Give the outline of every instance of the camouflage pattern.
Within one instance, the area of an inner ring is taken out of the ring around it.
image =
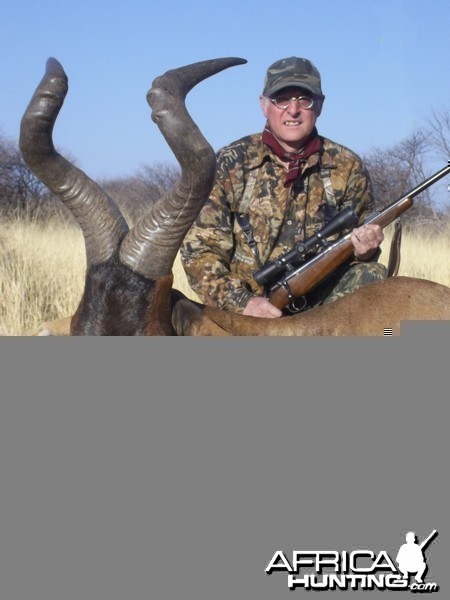
[[[275,259],[292,248],[295,242],[305,240],[323,225],[325,213],[329,210],[320,168],[328,168],[338,210],[351,204],[360,217],[360,224],[375,208],[369,176],[361,160],[350,150],[322,137],[323,151],[312,155],[303,166],[299,176],[292,186],[285,188],[283,181],[286,174],[286,167],[261,140],[261,133],[245,137],[219,151],[216,182],[211,194],[185,239],[181,251],[183,264],[190,284],[205,304],[239,312],[244,309],[250,298],[256,295],[264,295],[264,289],[254,281],[252,274],[259,266],[236,219],[236,213],[248,212],[262,265]],[[349,264],[359,262],[354,258]]]
[[[359,263],[347,264],[337,269],[333,276],[328,278],[308,295],[308,305],[310,308],[320,305],[328,304],[346,295],[371,282],[386,279],[387,271],[386,267],[380,263],[375,262]]]
[[[282,89],[290,87],[299,87],[307,90],[316,96],[322,96],[321,81],[320,74],[316,67],[307,59],[294,57],[290,57],[276,61],[267,70],[264,87],[262,95],[266,97],[271,97]]]

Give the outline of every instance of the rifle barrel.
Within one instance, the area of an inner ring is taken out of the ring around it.
[[[409,197],[413,198],[435,183],[440,179],[446,175],[450,173],[450,159],[448,165],[437,172],[416,186],[400,198],[385,206],[383,210],[392,206],[404,200]]]

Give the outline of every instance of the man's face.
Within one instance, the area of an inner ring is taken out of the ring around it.
[[[313,107],[309,109],[301,108],[297,102],[290,102],[286,109],[281,109],[265,98],[261,97],[261,106],[264,114],[267,120],[271,131],[285,150],[289,152],[295,151],[302,147],[314,128],[318,117],[320,113],[322,101],[318,100],[314,103]],[[302,96],[307,96],[312,97],[311,93],[298,87],[289,87],[281,90],[273,97],[278,98],[283,97],[292,98]]]

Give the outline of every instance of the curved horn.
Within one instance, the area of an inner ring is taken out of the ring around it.
[[[22,118],[20,136],[20,148],[25,161],[30,169],[70,210],[81,227],[85,240],[87,261],[88,265],[104,262],[116,251],[121,240],[128,230],[126,223],[112,199],[82,171],[77,168],[56,152],[52,139],[53,127],[68,91],[68,79],[61,65],[55,58],[48,58],[45,75],[38,86]]]
[[[150,279],[155,279],[171,272],[177,252],[186,233],[192,224],[213,186],[216,164],[215,153],[188,113],[185,104],[185,96],[195,85],[210,76],[232,66],[246,63],[246,59],[236,58],[224,58],[205,61],[169,71],[155,79],[147,95],[147,99],[152,109],[152,117],[181,165],[181,179],[174,189],[163,195],[152,207],[149,213],[139,220],[123,241],[120,251],[120,259],[134,271]]]

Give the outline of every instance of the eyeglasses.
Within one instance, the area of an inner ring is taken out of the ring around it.
[[[286,110],[290,105],[290,103],[294,101],[300,108],[305,109],[311,109],[318,100],[308,96],[292,97],[282,95],[275,98],[269,98],[270,102],[274,104],[278,108],[282,110]]]

